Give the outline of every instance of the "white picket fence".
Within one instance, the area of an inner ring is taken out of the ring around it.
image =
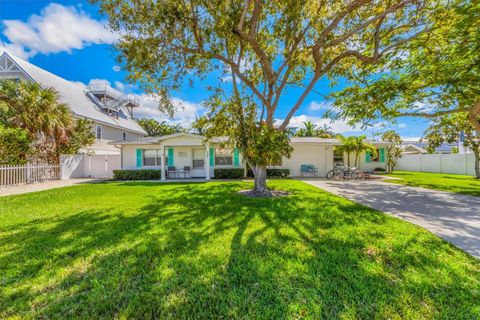
[[[442,173],[446,173],[468,175],[474,175],[474,154],[421,154],[419,155],[404,155],[399,160],[394,170]]]
[[[36,164],[27,164],[20,166],[0,166],[0,187],[5,186],[10,186],[29,183],[43,182],[48,181],[57,180],[61,179],[61,169],[60,165]]]

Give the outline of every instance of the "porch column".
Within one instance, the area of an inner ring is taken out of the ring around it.
[[[165,147],[162,143],[161,148],[161,180],[166,180],[165,171]]]
[[[207,145],[205,145],[205,150],[204,167],[206,176],[206,180],[210,180],[210,169],[209,146]]]

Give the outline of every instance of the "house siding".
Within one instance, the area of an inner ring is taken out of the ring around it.
[[[179,168],[183,168],[183,166],[192,165],[191,150],[196,147],[207,148],[209,151],[209,157],[205,159],[210,167],[210,177],[214,177],[214,169],[223,168],[245,168],[245,161],[239,153],[238,166],[234,166],[237,162],[233,161],[232,165],[211,165],[211,151],[221,147],[220,145],[212,143],[205,145],[203,140],[199,138],[188,136],[181,136],[162,140],[157,144],[145,144],[123,145],[123,156],[122,161],[123,165],[123,169],[132,169],[159,168],[159,167],[143,167],[138,168],[136,165],[136,149],[161,149],[163,144],[166,149],[170,147],[174,148],[175,167]],[[304,143],[292,143],[293,151],[290,158],[284,158],[281,165],[276,168],[285,168],[289,169],[292,177],[301,177],[300,169],[302,165],[307,164],[314,165],[318,170],[318,177],[325,177],[326,173],[333,168],[333,155],[334,145],[330,143],[308,142]],[[365,162],[365,153],[362,153],[359,158],[359,168],[364,171],[371,171],[379,167],[386,168],[386,161],[388,156],[385,149],[385,162]],[[187,156],[183,155],[183,160],[179,152],[186,152]],[[353,166],[353,156],[350,164]],[[384,148],[384,146],[379,145],[378,148]],[[346,155],[344,159],[346,165]]]

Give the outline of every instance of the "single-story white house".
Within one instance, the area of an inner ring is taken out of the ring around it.
[[[161,169],[161,180],[167,179],[168,175],[166,171],[166,167],[174,167],[181,171],[184,167],[190,167],[191,177],[210,179],[214,177],[214,169],[221,168],[247,168],[239,151],[222,148],[221,145],[225,138],[218,137],[208,141],[202,136],[188,133],[175,134],[157,137],[148,137],[135,141],[115,141],[110,143],[121,149],[121,170]],[[289,169],[292,177],[301,176],[300,169],[302,165],[313,165],[318,171],[317,176],[324,177],[328,171],[332,169],[335,163],[347,163],[346,155],[335,153],[333,147],[342,143],[336,139],[326,139],[311,137],[292,137],[290,141],[294,149],[290,158],[284,158],[281,163],[272,165],[272,167]],[[366,152],[360,156],[359,168],[364,171],[372,171],[377,168],[386,168],[386,162],[387,152],[385,146],[390,143],[379,141],[368,141],[377,147],[378,153],[374,156]],[[354,159],[350,159],[352,167]]]

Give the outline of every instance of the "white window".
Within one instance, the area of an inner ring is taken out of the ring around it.
[[[143,149],[143,166],[160,166],[161,164],[161,153],[159,149]]]
[[[125,131],[122,131],[122,140],[125,141],[127,140],[127,135]]]
[[[344,157],[343,151],[339,150],[336,148],[334,148],[333,155],[333,163],[335,164],[339,164],[343,165],[343,155]]]
[[[204,161],[205,151],[202,149],[193,149],[193,162],[192,164],[193,168],[202,169],[204,166]]]
[[[96,125],[96,138],[97,140],[101,140],[102,138],[102,126],[100,125]]]
[[[215,150],[215,165],[232,165],[233,163],[233,158],[231,150],[227,149],[219,149]]]

